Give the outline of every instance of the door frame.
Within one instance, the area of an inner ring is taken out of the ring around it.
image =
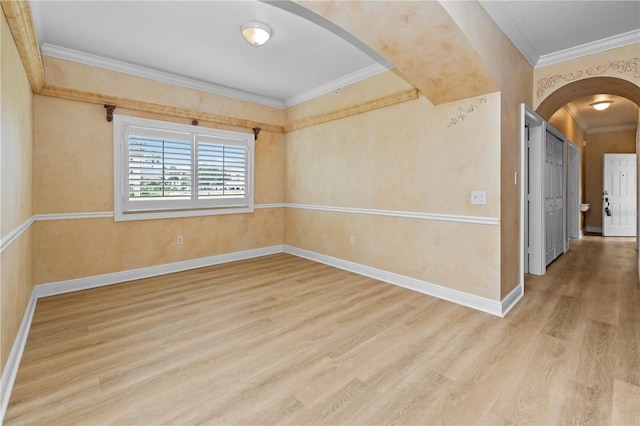
[[[563,142],[563,203],[566,207],[567,198],[566,183],[567,168],[566,153],[567,138],[543,119],[528,106],[523,103],[520,108],[521,136],[521,168],[522,172],[521,197],[521,221],[520,234],[521,238],[520,261],[521,279],[524,283],[524,273],[542,275],[546,274],[545,237],[544,180],[544,168],[546,156],[546,135],[549,131]],[[563,253],[568,250],[567,229],[567,217],[565,208],[562,221],[563,225],[562,239],[563,243]]]
[[[580,171],[581,157],[579,147],[571,141],[567,140],[568,151],[567,156],[568,163],[567,184],[567,237],[577,239],[581,237],[580,220]]]
[[[522,172],[521,187],[521,225],[520,229],[521,239],[520,259],[521,269],[521,282],[524,282],[524,273],[543,275],[546,269],[544,258],[544,241],[541,237],[544,229],[543,224],[544,213],[543,209],[542,166],[542,155],[544,131],[544,120],[527,105],[523,103],[520,108],[521,136],[521,168]]]

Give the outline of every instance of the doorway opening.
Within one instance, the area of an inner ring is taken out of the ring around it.
[[[581,238],[580,216],[581,215],[580,204],[580,168],[581,160],[580,149],[573,142],[569,142],[568,147],[568,165],[567,188],[568,193],[567,210],[567,235],[569,239],[577,239]]]
[[[541,250],[541,244],[546,237],[540,237],[538,232],[532,232],[533,227],[544,228],[540,218],[544,216],[544,206],[543,189],[536,186],[538,168],[533,168],[533,162],[541,161],[545,158],[540,151],[540,146],[544,144],[547,126],[545,120],[549,120],[554,113],[578,98],[598,94],[608,94],[621,96],[640,106],[640,87],[630,81],[613,77],[591,77],[567,84],[549,95],[538,107],[536,112],[525,106],[521,109],[521,168],[522,174],[521,197],[521,278],[524,283],[524,273],[543,274],[546,270],[546,253]],[[586,139],[576,140],[578,147],[565,138],[565,184],[564,188],[566,196],[564,234],[562,239],[565,252],[569,245],[569,238],[579,238],[586,227],[584,223],[584,214],[580,211],[588,209],[588,204],[581,205],[585,196],[585,165],[586,157],[582,147],[586,145]],[[640,131],[636,132],[636,146],[640,145]],[[640,173],[636,173],[636,186],[640,186]],[[640,226],[636,225],[636,235],[640,230]],[[636,199],[636,212],[638,211]]]

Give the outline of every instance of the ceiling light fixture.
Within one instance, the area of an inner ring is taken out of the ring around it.
[[[601,111],[606,109],[614,102],[612,101],[602,101],[598,102],[590,104],[595,110]]]
[[[258,22],[247,22],[241,26],[241,31],[244,37],[251,45],[256,46],[261,46],[265,44],[270,38],[272,33],[270,27],[265,24]]]

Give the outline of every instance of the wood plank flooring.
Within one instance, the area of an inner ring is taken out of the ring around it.
[[[528,276],[525,285],[525,298],[503,319],[297,257],[281,254],[53,297],[39,301],[5,420],[5,425],[28,424],[84,425],[229,424],[545,424],[640,425],[640,287],[638,282],[637,255],[632,239],[587,237],[571,243],[571,249],[551,265],[545,277]]]

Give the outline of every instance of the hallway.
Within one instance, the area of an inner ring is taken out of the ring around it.
[[[549,266],[545,276],[527,275],[525,279],[525,299],[509,316],[514,320],[526,311],[531,313],[530,327],[540,327],[539,333],[556,338],[548,341],[550,352],[537,359],[533,359],[526,372],[536,382],[547,380],[554,384],[554,396],[547,419],[552,423],[563,422],[601,424],[640,424],[640,287],[638,281],[637,256],[634,238],[586,236],[579,240],[571,240],[569,250]],[[521,388],[515,390],[514,398],[524,404],[531,395]],[[529,391],[535,392],[536,388],[532,383]],[[567,407],[573,414],[567,417]]]

